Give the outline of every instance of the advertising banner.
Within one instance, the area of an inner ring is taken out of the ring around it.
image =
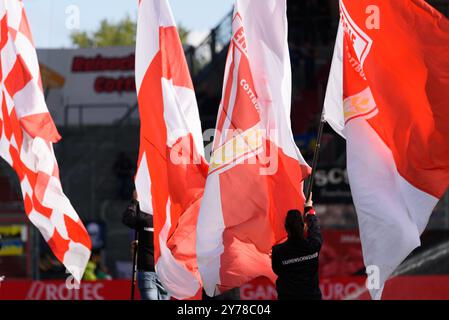
[[[20,280],[5,280],[1,283],[0,292],[0,300],[126,300],[130,299],[131,284],[129,280],[97,281],[93,282],[87,281],[83,281],[78,289],[74,284],[73,280],[69,277],[66,281],[62,280],[57,280],[53,281],[49,280],[40,281]],[[136,285],[135,299],[139,300],[140,296]]]
[[[400,276],[387,281],[382,298],[384,300],[445,300],[449,299],[449,276]],[[371,300],[365,284],[366,277],[360,276],[348,276],[346,277],[333,277],[320,279],[320,284],[323,300]],[[241,287],[240,294],[241,300],[273,300],[277,297],[275,285],[265,278],[258,278]]]
[[[136,90],[134,77],[135,57],[135,47],[109,47],[105,48],[57,49],[43,49],[37,50],[41,70],[44,89],[49,110],[57,126],[66,124],[73,125],[82,123],[87,125],[110,124],[124,116],[137,102]]]
[[[130,300],[130,280],[95,281],[95,282],[83,281],[79,289],[73,288],[73,282],[69,280],[50,281],[10,280],[0,281],[0,300]],[[387,281],[382,298],[386,300],[444,300],[449,299],[449,276],[400,276]],[[320,286],[324,300],[343,300],[347,299],[364,300],[370,299],[365,283],[366,278],[364,276],[320,278]],[[240,287],[240,300],[276,300],[277,295],[275,285],[265,278],[258,278]],[[140,295],[136,287],[135,299],[139,301]]]
[[[351,191],[350,188],[346,168],[340,167],[327,166],[323,167],[318,167],[315,178],[314,185],[314,201],[321,204],[336,203],[352,203]]]

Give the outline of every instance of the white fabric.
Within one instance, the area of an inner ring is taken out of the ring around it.
[[[220,257],[224,250],[222,235],[225,225],[222,212],[220,197],[220,183],[218,174],[209,175],[207,181],[198,219],[197,230],[197,242],[196,246],[198,266],[203,282],[203,286],[206,293],[210,296],[215,296],[216,284],[220,284]]]
[[[164,115],[167,131],[167,146],[172,147],[180,137],[186,136],[191,132],[196,149],[201,156],[204,156],[204,150],[201,125],[195,92],[191,89],[174,85],[172,80],[162,79],[162,84],[164,107]]]
[[[327,86],[324,104],[324,118],[335,131],[344,138],[345,137],[344,130],[345,124],[343,104],[343,34],[344,34],[342,26],[340,22],[338,29],[334,50],[331,68]]]
[[[158,21],[158,12],[155,6],[155,2],[146,0],[147,1],[140,1],[139,6],[138,25],[136,33],[136,49],[135,72],[137,94],[139,94],[141,85],[145,75],[153,59],[159,50],[159,23],[148,23],[151,21],[155,22]],[[145,54],[137,56],[139,52],[144,52]]]
[[[282,149],[287,156],[298,160],[302,164],[306,164],[299,150],[295,144],[291,128],[291,100],[292,84],[291,65],[287,37],[288,26],[286,13],[287,7],[285,0],[269,0],[265,1],[255,0],[236,0],[236,6],[237,10],[243,18],[243,25],[247,39],[247,50],[255,87],[258,95],[258,104],[260,109],[261,127],[267,130],[267,136]],[[277,24],[268,23],[260,23],[260,21],[273,21]]]
[[[136,172],[135,183],[137,189],[138,187],[138,199],[141,211],[149,214],[153,214],[153,210],[151,192],[151,181],[149,173],[146,153],[144,152]],[[139,194],[147,196],[139,197]]]
[[[365,266],[376,265],[380,270],[380,283],[383,284],[398,266],[409,254],[415,248],[420,245],[420,235],[423,230],[438,199],[426,193],[415,188],[399,175],[391,152],[365,119],[359,118],[351,121],[346,125],[347,145],[347,170],[353,198],[357,212]],[[380,298],[380,290],[370,290],[372,297]]]

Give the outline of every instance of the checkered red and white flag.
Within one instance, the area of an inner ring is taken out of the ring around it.
[[[14,168],[20,180],[26,214],[32,222],[40,231],[55,255],[73,275],[76,280],[80,280],[90,256],[91,243],[87,232],[73,207],[63,192],[59,176],[59,171],[52,144],[58,141],[60,137],[46,105],[41,80],[37,56],[22,0],[0,0],[0,73],[1,95],[0,130],[0,156]]]

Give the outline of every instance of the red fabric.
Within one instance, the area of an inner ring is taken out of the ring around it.
[[[365,8],[373,2],[368,0],[343,2],[355,23],[372,39],[372,46],[363,67],[368,79],[365,83],[359,81],[363,90],[363,85],[370,85],[379,113],[368,121],[392,152],[399,173],[410,183],[419,189],[439,198],[445,193],[449,185],[449,40],[449,20],[422,0],[405,0],[385,1],[377,3],[380,14],[381,31],[367,28]],[[352,81],[345,82],[345,86],[356,83]],[[350,72],[345,66],[346,75]],[[352,77],[356,76],[353,71]]]
[[[145,75],[138,93],[139,108],[141,124],[139,166],[147,165],[151,182],[151,194],[138,197],[151,196],[154,220],[154,231],[155,263],[161,256],[159,240],[161,231],[167,219],[166,211],[169,198],[171,227],[168,236],[167,246],[175,258],[199,278],[195,249],[196,237],[195,228],[198,216],[200,201],[202,197],[208,166],[204,159],[198,154],[194,146],[192,134],[180,137],[171,148],[167,146],[167,126],[164,116],[164,95],[162,85],[162,78],[171,80],[174,86],[193,89],[192,83],[176,27],[159,27],[159,51],[153,59]],[[172,152],[176,152],[180,159],[184,159],[186,163],[174,163],[170,160]],[[201,298],[201,290],[192,298],[197,299]],[[145,152],[147,164],[141,164]]]
[[[286,155],[282,149],[271,140],[262,140],[261,146],[245,141],[246,152],[233,154],[233,159],[211,170],[209,174],[223,170],[219,175],[222,213],[225,227],[223,231],[223,252],[220,258],[220,293],[238,286],[258,276],[265,276],[274,282],[276,277],[271,268],[270,254],[273,245],[287,238],[284,223],[288,210],[295,209],[303,211],[305,201],[302,189],[302,181],[310,174],[310,167],[300,164],[298,160]],[[228,56],[229,69],[225,79],[223,99],[217,122],[217,131],[214,141],[214,154],[220,158],[220,147],[235,142],[237,135],[254,130],[264,130],[257,104],[257,95],[246,47],[246,39],[242,26],[235,29]],[[273,174],[261,174],[265,169],[277,163],[277,171]],[[241,17],[237,13],[234,18],[234,25],[238,24]],[[234,164],[244,159],[242,163]],[[235,100],[231,99],[235,93]],[[232,129],[232,134],[227,131]]]
[[[313,208],[309,210],[306,215],[315,215],[316,213],[316,212]]]
[[[164,117],[164,107],[161,80],[163,76],[173,80],[173,83],[191,89],[192,85],[185,60],[176,49],[180,44],[176,28],[172,27],[164,28],[160,27],[160,51],[153,60],[142,83],[139,94],[139,108],[141,123],[141,133],[140,162],[144,150],[148,156],[147,160],[152,183],[151,195],[154,213],[155,239],[155,255],[156,261],[160,254],[158,241],[160,232],[165,222],[165,208],[169,195],[172,202],[172,231],[169,236],[173,233],[180,217],[189,207],[192,203],[201,197],[207,171],[207,164],[203,161],[199,165],[194,163],[178,165],[166,160],[170,158],[171,149],[178,148],[183,151],[183,155],[193,159],[199,158],[194,149],[191,135],[182,138],[171,148],[167,147],[167,130]]]

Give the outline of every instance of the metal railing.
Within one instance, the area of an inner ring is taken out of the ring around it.
[[[213,62],[214,62],[219,53],[226,47],[230,41],[232,34],[232,21],[233,11],[230,11],[209,34],[198,46],[190,48],[186,50],[186,56],[192,76],[196,76],[204,67]]]
[[[82,127],[84,124],[84,118],[85,110],[90,109],[88,110],[99,109],[105,110],[116,109],[125,109],[125,115],[133,109],[133,105],[128,104],[124,103],[103,103],[101,104],[78,104],[66,105],[64,108],[64,126],[67,127],[71,125],[69,117],[72,110],[76,110],[78,113],[78,127]]]
[[[131,119],[135,112],[138,112],[138,103],[135,103],[128,111],[123,117],[116,121],[115,124],[118,126],[122,126],[131,122]]]

